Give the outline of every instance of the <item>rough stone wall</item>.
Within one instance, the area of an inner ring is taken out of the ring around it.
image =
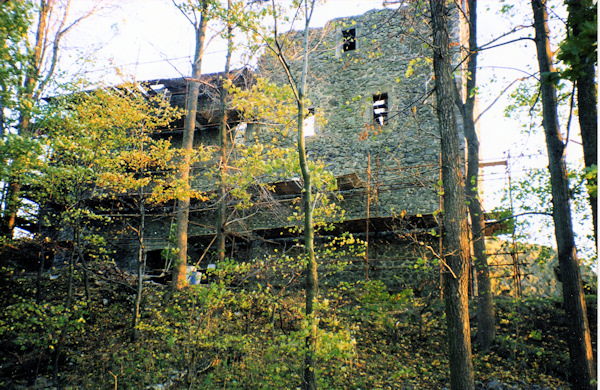
[[[361,16],[331,20],[324,28],[311,30],[309,45],[315,45],[309,60],[309,73],[307,90],[311,108],[326,120],[326,125],[317,126],[316,134],[306,140],[309,158],[321,160],[335,176],[355,174],[362,184],[362,190],[344,194],[347,200],[342,204],[348,218],[365,218],[368,192],[370,194],[371,214],[390,216],[405,211],[410,214],[431,214],[440,208],[436,184],[439,180],[439,134],[431,90],[433,85],[430,52],[427,42],[430,34],[427,17],[419,11],[417,5],[410,4],[397,10],[372,10]],[[266,59],[261,64],[261,72],[278,82],[286,81],[275,63]],[[376,117],[374,103],[381,96],[387,96],[386,121],[382,126]],[[351,51],[344,45],[344,37],[350,31],[355,35],[355,46]],[[290,62],[294,71],[299,72],[301,56],[295,47],[294,60]],[[293,42],[299,42],[300,33],[289,38]],[[454,29],[458,41],[459,28]]]

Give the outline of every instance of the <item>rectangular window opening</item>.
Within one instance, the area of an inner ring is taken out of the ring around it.
[[[356,50],[356,30],[357,29],[353,28],[352,29],[342,30],[343,40],[343,46],[342,51],[345,52],[352,51]]]
[[[310,137],[315,135],[315,111],[313,107],[308,108],[308,114],[305,116],[303,124],[304,137]]]
[[[386,125],[388,121],[388,94],[386,93],[381,94],[373,95],[373,116],[374,122],[380,126]]]

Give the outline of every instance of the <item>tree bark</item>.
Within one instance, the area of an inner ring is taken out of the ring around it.
[[[597,131],[598,124],[597,117],[597,88],[595,80],[595,67],[593,63],[587,63],[583,69],[584,74],[579,77],[576,81],[577,91],[577,96],[580,128],[584,153],[584,162],[587,169],[598,165],[597,158],[597,142],[598,144]],[[592,218],[594,230],[594,240],[598,246],[598,239],[597,208],[598,204],[597,196],[589,192],[589,200],[592,212]]]
[[[577,256],[572,226],[569,195],[569,186],[565,162],[565,147],[559,127],[557,109],[556,86],[548,80],[554,69],[551,61],[552,57],[548,35],[546,0],[532,0],[532,6],[534,17],[535,36],[538,60],[541,77],[541,90],[543,109],[543,124],[546,140],[553,201],[553,216],[558,252],[558,256],[562,282],[565,311],[571,325],[569,329],[567,342],[569,346],[571,369],[570,379],[574,389],[593,389],[590,383],[595,377],[590,333]]]
[[[430,0],[433,32],[433,60],[437,101],[437,113],[441,137],[442,178],[444,187],[443,242],[446,253],[442,254],[445,268],[443,274],[444,297],[447,318],[451,388],[457,390],[465,390],[474,389],[474,378],[472,361],[468,307],[469,251],[467,215],[463,175],[461,169],[459,137],[454,111],[454,82],[452,74],[447,16],[449,12],[445,1]]]
[[[467,202],[471,221],[471,231],[475,269],[476,273],[478,290],[477,301],[477,322],[478,326],[477,341],[481,348],[486,350],[492,345],[495,335],[494,304],[490,281],[484,230],[485,226],[485,219],[479,196],[479,143],[475,120],[477,114],[475,110],[476,96],[475,92],[477,71],[477,42],[476,38],[477,30],[476,0],[467,0],[466,5],[466,14],[469,19],[469,54],[467,65],[469,76],[466,82],[466,91],[465,102],[461,108],[468,153],[467,160],[467,176],[465,182]]]
[[[138,279],[137,284],[136,296],[133,313],[132,326],[131,341],[133,342],[137,340],[139,336],[138,328],[141,308],[141,304],[143,292],[143,277],[145,272],[146,258],[146,253],[144,241],[145,217],[145,201],[143,197],[143,185],[140,191],[140,222],[138,228],[138,238],[139,244],[138,251],[137,274]]]
[[[578,116],[583,146],[585,167],[590,168],[598,165],[597,158],[597,129],[598,125],[597,116],[597,86],[595,80],[595,64],[598,62],[596,56],[592,57],[582,56],[581,70],[575,82],[577,89]],[[593,5],[593,1],[571,0],[568,2],[569,18],[568,22],[572,30],[574,37],[577,38],[582,32],[579,22],[585,20],[592,21],[594,16],[597,12],[597,7]],[[589,194],[589,202],[591,207],[595,241],[598,245],[597,206],[597,197],[593,194]]]
[[[305,341],[306,348],[302,386],[303,390],[317,390],[315,366],[315,356],[316,352],[318,320],[315,316],[314,307],[318,294],[318,280],[317,265],[314,250],[314,238],[312,192],[312,178],[308,166],[305,144],[304,129],[306,88],[308,68],[309,51],[308,44],[310,19],[314,8],[314,0],[305,0],[306,19],[303,40],[303,53],[302,72],[297,97],[297,106],[298,110],[297,119],[297,143],[299,158],[299,163],[304,183],[303,190],[304,234],[305,253],[307,257],[305,294],[306,292],[306,307],[305,311],[309,326],[309,333]]]
[[[143,293],[143,277],[145,272],[146,260],[145,237],[145,227],[146,211],[144,193],[144,186],[142,185],[139,191],[139,202],[140,219],[137,231],[139,245],[138,248],[137,276],[138,277],[137,284],[136,296],[133,313],[132,326],[131,341],[133,342],[137,340],[139,336],[139,332],[138,331],[142,297]],[[144,146],[143,141],[140,144],[140,153],[144,153]],[[141,177],[144,178],[145,174],[145,170],[142,165],[141,172]]]
[[[188,230],[190,202],[190,183],[189,179],[190,171],[190,164],[193,151],[194,135],[196,124],[196,117],[200,84],[198,81],[201,76],[201,70],[208,19],[206,12],[208,5],[206,1],[201,1],[201,13],[199,21],[195,28],[196,38],[195,55],[186,103],[186,114],[185,118],[182,144],[183,154],[183,162],[179,173],[179,177],[184,184],[185,188],[179,199],[176,217],[176,237],[178,252],[175,262],[172,277],[172,286],[173,290],[181,290],[187,283],[186,275],[187,271]]]
[[[221,150],[220,163],[220,201],[218,209],[217,224],[217,244],[218,260],[221,262],[225,260],[226,237],[227,209],[227,201],[228,189],[226,184],[228,152],[230,148],[227,107],[227,101],[228,91],[223,87],[221,91],[220,101],[221,107],[219,130],[220,146]],[[229,77],[230,69],[231,57],[233,49],[232,32],[233,28],[231,23],[228,19],[227,24],[227,51],[224,74],[225,79]],[[230,0],[228,0],[228,11],[231,7]]]

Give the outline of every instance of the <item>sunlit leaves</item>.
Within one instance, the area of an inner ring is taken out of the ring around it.
[[[597,63],[597,4],[591,0],[577,0],[577,3],[570,1],[566,1],[569,11],[568,24],[570,28],[569,33],[560,46],[557,58],[567,64],[568,68],[562,72],[562,76],[571,80],[575,80],[580,76],[583,71],[583,67],[590,61]],[[578,34],[574,33],[573,29],[579,29]]]
[[[41,349],[50,351],[55,348],[64,334],[69,334],[73,337],[79,336],[85,332],[85,318],[88,313],[86,302],[77,302],[71,307],[53,303],[42,303],[38,304],[22,297],[15,297],[18,302],[6,308],[0,321],[0,337],[4,338],[13,339],[15,343],[25,349],[33,345]],[[36,333],[36,337],[28,337],[32,332]]]

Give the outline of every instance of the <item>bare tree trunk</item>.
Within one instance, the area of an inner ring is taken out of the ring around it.
[[[305,341],[306,348],[301,386],[303,390],[317,390],[315,363],[318,320],[315,316],[315,305],[318,294],[318,280],[317,265],[314,250],[314,238],[312,192],[312,178],[309,170],[306,153],[304,134],[305,102],[309,54],[308,42],[310,21],[314,10],[315,0],[302,0],[298,6],[304,6],[305,23],[303,35],[303,53],[301,77],[299,81],[295,79],[289,65],[284,57],[282,47],[278,40],[277,25],[275,18],[274,33],[274,45],[267,44],[270,50],[274,52],[283,68],[297,104],[297,146],[299,157],[299,163],[303,181],[302,203],[304,218],[304,251],[307,258],[305,292],[306,296],[305,307],[305,313],[308,321],[309,331]],[[275,10],[275,0],[272,0],[272,6]]]
[[[227,173],[228,159],[228,152],[230,147],[227,109],[227,101],[228,91],[223,87],[221,91],[221,111],[219,128],[220,146],[221,150],[220,163],[220,203],[218,208],[217,229],[217,243],[218,261],[225,261],[226,234],[227,212],[227,198],[228,190],[225,181]],[[231,58],[233,47],[233,39],[232,32],[233,28],[230,21],[228,21],[227,32],[228,47],[227,51],[224,74],[225,78],[229,78]],[[230,0],[228,0],[228,11],[230,8]]]
[[[145,209],[144,186],[141,186],[139,194],[140,200],[140,221],[137,232],[139,244],[138,252],[137,273],[138,278],[137,283],[136,299],[135,300],[133,313],[132,326],[131,341],[133,342],[137,340],[139,336],[138,330],[142,297],[143,293],[143,279],[145,272],[146,261],[145,238],[144,234],[145,226]],[[144,169],[142,169],[142,178],[144,175]]]
[[[184,126],[182,146],[184,155],[182,167],[179,173],[179,178],[184,182],[186,187],[182,195],[179,200],[176,218],[176,236],[177,246],[179,250],[175,262],[173,272],[173,281],[172,286],[173,290],[181,290],[186,284],[188,233],[190,198],[189,190],[190,186],[189,178],[191,157],[193,152],[194,135],[196,124],[196,116],[197,110],[201,70],[208,19],[206,12],[208,5],[206,1],[201,1],[202,8],[199,23],[195,26],[196,38],[195,57],[192,69],[192,76],[190,81],[186,105],[186,114]]]
[[[598,165],[597,158],[597,129],[598,125],[597,116],[597,86],[595,80],[595,64],[597,61],[595,54],[593,57],[581,56],[581,69],[575,81],[577,89],[578,115],[583,147],[585,168],[590,168]],[[585,1],[579,0],[572,0],[565,2],[568,4],[569,18],[568,22],[575,38],[582,34],[580,22],[587,21],[591,22],[597,13],[597,6],[590,0]],[[589,202],[591,207],[595,241],[598,245],[597,206],[597,195],[589,193]]]
[[[595,377],[590,333],[577,256],[572,226],[569,195],[569,186],[565,161],[565,147],[559,127],[557,109],[556,86],[550,81],[550,76],[554,70],[551,60],[552,56],[548,35],[546,0],[532,0],[532,5],[536,35],[537,54],[541,77],[541,90],[543,109],[543,125],[546,137],[553,202],[553,215],[562,283],[565,310],[571,324],[569,329],[567,342],[569,346],[571,369],[570,379],[574,389],[590,389],[595,388],[590,383]]]
[[[305,107],[304,101],[306,92],[306,83],[308,64],[308,41],[310,17],[314,4],[313,0],[310,9],[310,15],[307,11],[306,23],[304,33],[304,42],[302,72],[297,102],[298,112],[297,122],[298,130],[297,141],[300,167],[304,183],[303,196],[305,253],[308,259],[306,273],[306,315],[309,322],[309,334],[306,340],[306,349],[304,372],[302,386],[303,390],[317,390],[314,356],[316,352],[317,322],[314,311],[314,307],[318,294],[318,280],[317,265],[314,250],[314,238],[312,192],[312,179],[308,166],[305,145],[304,129]],[[306,6],[308,11],[308,0]]]
[[[469,251],[467,215],[463,175],[461,169],[459,138],[454,111],[454,82],[452,75],[450,48],[447,19],[448,9],[445,1],[430,0],[433,26],[433,60],[437,101],[437,113],[441,135],[442,175],[444,190],[444,199],[443,240],[446,253],[442,255],[445,268],[443,274],[444,296],[447,320],[451,382],[451,388],[455,390],[465,390],[474,389],[474,378],[472,361],[468,307]]]
[[[315,316],[315,305],[318,294],[318,280],[317,265],[314,250],[314,238],[312,192],[312,178],[309,170],[306,153],[304,134],[305,102],[309,54],[308,44],[309,38],[309,27],[314,7],[315,0],[305,0],[300,4],[305,6],[305,23],[303,39],[303,50],[302,71],[300,81],[296,82],[284,57],[275,32],[275,43],[277,48],[270,47],[275,52],[287,76],[289,84],[294,92],[298,110],[297,117],[297,145],[299,157],[299,163],[303,181],[303,197],[302,201],[304,218],[304,248],[307,259],[305,292],[306,296],[305,307],[305,313],[308,321],[309,331],[305,341],[306,350],[305,354],[303,375],[301,385],[302,390],[317,390],[315,363],[318,320]],[[273,0],[273,7],[275,7],[275,0]]]
[[[583,70],[583,74],[576,80],[577,89],[578,111],[580,128],[584,153],[584,162],[587,169],[598,165],[597,156],[597,148],[598,144],[597,131],[598,124],[597,117],[597,86],[595,80],[595,75],[596,71],[593,63],[587,63]],[[597,249],[598,241],[597,207],[598,203],[597,197],[594,193],[589,193],[589,200],[592,212],[592,218],[594,230],[594,237]]]
[[[467,161],[467,176],[465,182],[467,202],[471,221],[471,234],[473,242],[473,250],[478,289],[477,304],[477,322],[478,326],[477,341],[482,349],[486,350],[492,345],[495,335],[494,306],[490,280],[484,231],[485,225],[484,213],[479,196],[479,143],[475,120],[477,114],[475,110],[476,96],[475,92],[477,71],[477,42],[476,38],[477,30],[476,0],[467,0],[465,13],[469,19],[469,57],[467,63],[469,75],[466,82],[466,90],[465,103],[460,106],[463,120],[468,152]]]
[[[67,290],[67,295],[65,305],[68,308],[70,308],[72,300],[73,300],[74,270],[75,255],[74,250],[70,255],[67,271],[68,269]]]
[[[298,148],[300,161],[300,165],[304,182],[303,202],[304,216],[304,230],[305,252],[308,259],[306,273],[306,315],[308,319],[310,329],[306,341],[306,352],[305,359],[304,374],[302,386],[303,389],[317,389],[314,358],[316,351],[317,319],[315,318],[314,307],[318,294],[318,280],[317,265],[314,250],[314,234],[311,183],[311,178],[307,163],[305,148],[303,126],[305,108],[303,100],[299,100],[298,105]],[[303,98],[303,92],[299,95]],[[305,85],[305,81],[301,84]]]

